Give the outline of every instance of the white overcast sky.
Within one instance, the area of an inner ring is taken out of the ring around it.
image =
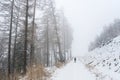
[[[72,27],[74,31],[73,37],[74,37],[72,48],[72,52],[74,56],[81,56],[87,53],[89,43],[94,40],[97,35],[99,35],[102,30],[104,26],[108,25],[114,21],[114,19],[120,19],[120,0],[56,0],[56,4],[57,8],[62,9],[63,9],[64,13]]]

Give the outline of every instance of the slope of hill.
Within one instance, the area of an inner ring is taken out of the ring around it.
[[[89,53],[88,55],[83,58],[85,59],[83,59],[86,66],[87,67],[88,67],[90,71],[94,73],[96,76],[97,80],[120,80],[119,78],[120,76],[120,36],[119,36],[115,38],[110,42],[111,43],[105,45],[100,48],[97,48]]]

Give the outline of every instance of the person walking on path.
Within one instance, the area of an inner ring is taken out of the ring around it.
[[[76,56],[74,59],[74,63],[76,63]]]

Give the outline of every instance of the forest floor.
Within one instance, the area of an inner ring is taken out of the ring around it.
[[[95,75],[90,72],[89,71],[81,61],[78,61],[75,63],[72,61],[63,67],[57,70],[56,70],[51,79],[52,80],[96,80],[95,76],[93,76]]]

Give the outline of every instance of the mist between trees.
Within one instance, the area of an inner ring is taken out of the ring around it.
[[[94,42],[91,42],[91,43],[89,47],[89,51],[91,51],[95,49],[95,48],[99,48],[108,44],[116,37],[120,35],[120,19],[116,19],[115,21],[114,19],[114,22],[104,28],[102,33],[98,36],[96,38]]]
[[[56,10],[54,0],[0,0],[0,80],[14,80],[11,76],[14,77],[15,74],[24,75],[27,73],[27,67],[31,67],[34,65],[41,65],[45,67],[55,66],[54,65],[59,62],[63,63],[71,59],[71,46],[73,38],[72,34],[73,32],[72,28],[71,28],[69,23],[65,17],[64,12],[60,10]]]

